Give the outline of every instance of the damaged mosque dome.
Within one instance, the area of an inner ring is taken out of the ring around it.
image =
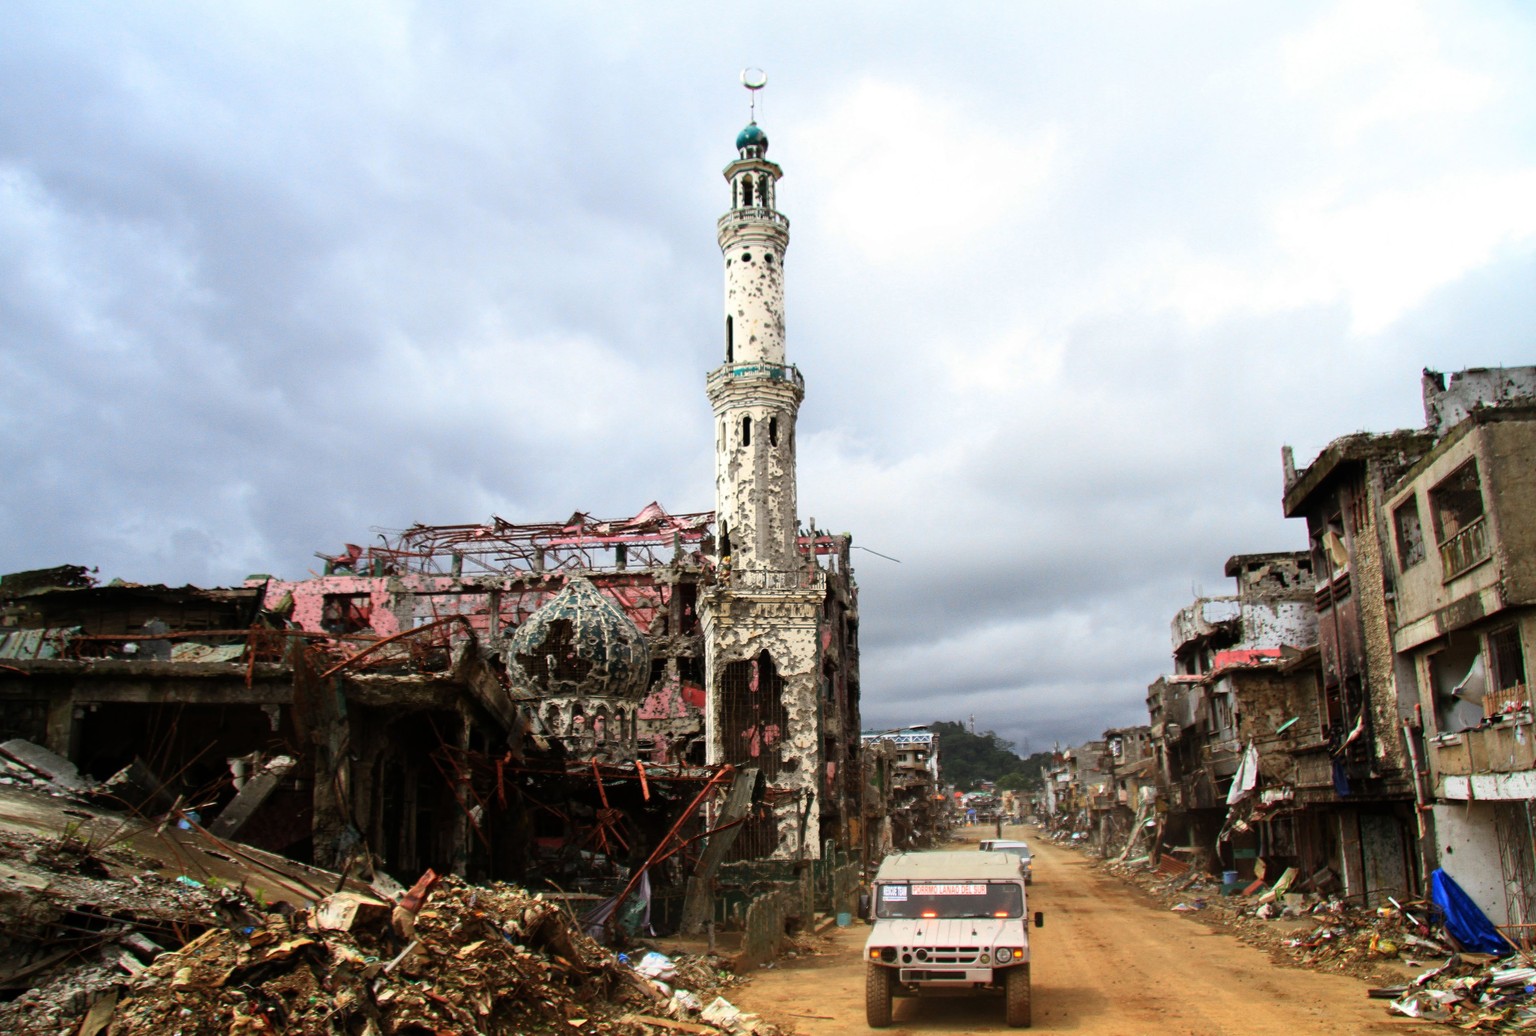
[[[505,653],[508,675],[514,696],[541,698],[543,734],[561,741],[572,754],[632,758],[636,748],[637,709],[649,687],[652,666],[648,640],[626,614],[584,576],[572,576],[562,590],[521,623],[509,639]]]

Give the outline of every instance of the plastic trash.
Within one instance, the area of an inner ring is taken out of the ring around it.
[[[645,954],[637,964],[632,965],[637,972],[648,978],[663,980],[674,980],[677,975],[676,968],[672,960],[665,955],[654,951]]]

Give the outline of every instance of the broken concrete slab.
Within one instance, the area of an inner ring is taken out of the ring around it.
[[[266,762],[255,775],[247,778],[234,799],[226,806],[209,826],[210,833],[219,838],[228,838],[237,833],[275,790],[296,765],[296,759],[286,755],[279,755]]]
[[[92,790],[94,783],[82,775],[73,763],[46,748],[21,739],[13,739],[0,744],[0,754],[42,776],[50,783],[65,791],[76,794],[84,794]]]

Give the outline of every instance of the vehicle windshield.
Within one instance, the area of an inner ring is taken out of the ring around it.
[[[875,916],[882,918],[914,919],[923,918],[957,919],[964,918],[1015,918],[1023,916],[1023,897],[1021,887],[1016,883],[910,882],[879,884]]]

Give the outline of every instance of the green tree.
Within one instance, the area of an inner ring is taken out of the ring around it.
[[[1042,752],[1033,754],[1023,759],[1021,767],[998,778],[996,784],[999,789],[1018,791],[1030,789],[1038,785],[1043,778],[1045,770],[1054,758],[1051,752]]]
[[[939,745],[941,780],[963,791],[975,790],[982,781],[998,781],[1003,775],[1026,772],[1025,763],[1013,750],[1013,744],[991,731],[973,733],[960,722],[938,721],[930,724],[930,729],[939,735]]]

